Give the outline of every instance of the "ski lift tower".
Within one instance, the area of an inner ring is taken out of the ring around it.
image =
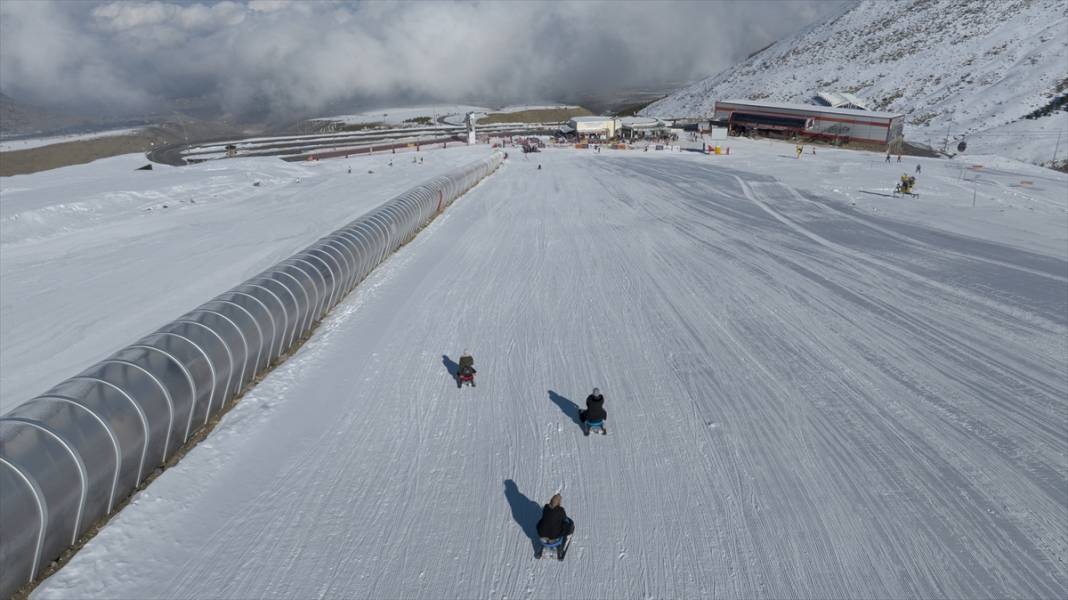
[[[465,120],[467,128],[468,142],[469,145],[474,145],[476,141],[475,120],[473,111],[466,114]]]

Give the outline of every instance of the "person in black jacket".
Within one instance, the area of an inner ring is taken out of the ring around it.
[[[458,366],[460,371],[463,372],[469,371],[473,373],[474,371],[474,362],[473,358],[469,352],[465,349],[460,356]]]
[[[595,387],[586,400],[586,410],[580,411],[580,419],[585,427],[586,436],[589,434],[588,423],[592,421],[602,421],[602,426],[607,417],[607,413],[604,408],[604,398],[599,389]]]
[[[473,358],[465,348],[459,359],[457,374],[457,386],[462,387],[463,377],[470,377],[471,386],[475,386],[474,377],[475,373],[477,372],[474,367],[474,362]]]
[[[564,537],[563,543],[557,548],[557,558],[563,560],[567,545],[567,539],[574,531],[574,523],[567,515],[561,504],[562,500],[560,494],[555,494],[551,499],[548,504],[544,506],[542,516],[537,525],[537,532],[543,542],[553,541]],[[541,552],[539,548],[539,557]]]

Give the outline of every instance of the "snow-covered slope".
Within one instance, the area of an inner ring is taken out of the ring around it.
[[[291,164],[274,158],[233,159],[179,168],[157,165],[153,171],[134,171],[145,162],[143,155],[126,155],[42,173],[4,178],[0,190],[0,414],[202,302],[226,290],[409,187],[489,153],[485,146],[418,153],[425,163],[411,163],[413,155],[382,155]]]
[[[1059,0],[913,0],[905,2],[863,1],[831,22],[817,24],[756,54],[740,64],[690,86],[642,110],[649,116],[701,116],[710,114],[716,100],[740,98],[806,102],[819,90],[852,91],[868,101],[871,108],[908,114],[906,138],[942,148],[946,136],[965,136],[970,145],[986,153],[1002,153],[1033,162],[1050,161],[1058,133],[1068,127],[1064,112],[1037,120],[1021,120],[1028,114],[1049,104],[1057,96],[1068,94],[1068,4]],[[996,128],[990,135],[975,135]]]
[[[155,598],[1065,598],[1068,592],[1068,445],[1063,428],[1068,408],[1068,246],[1064,237],[1066,175],[997,158],[962,182],[955,163],[931,158],[887,165],[872,154],[826,148],[797,160],[786,143],[733,140],[731,156],[562,149],[514,156],[389,259],[331,314],[299,352],[265,377],[180,464],[164,472],[34,595],[34,599]],[[532,559],[541,504],[559,490],[577,531],[565,562]],[[584,437],[576,421],[578,407],[595,384],[606,392],[609,435]],[[459,351],[466,346],[477,359],[479,386],[458,391],[451,377]],[[920,198],[890,198],[885,184],[921,164]],[[355,177],[337,170],[319,174],[317,192]]]

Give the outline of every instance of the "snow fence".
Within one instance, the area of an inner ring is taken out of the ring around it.
[[[498,153],[433,179],[394,198],[282,262],[191,311],[0,417],[0,598],[10,597],[20,586],[33,581],[45,567],[130,494],[192,436],[276,360],[302,341],[315,324],[385,258],[410,239],[442,210],[501,165],[502,154]]]

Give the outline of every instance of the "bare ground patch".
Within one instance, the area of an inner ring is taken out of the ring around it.
[[[535,109],[513,112],[505,112],[491,113],[478,120],[478,124],[513,123],[555,123],[565,121],[575,116],[588,116],[594,113],[583,107],[578,106],[574,107],[562,107],[546,109]]]
[[[124,135],[66,142],[22,150],[0,153],[0,177],[32,173],[67,166],[88,163],[101,158],[149,150],[154,142],[158,144],[162,141],[161,136],[144,133]]]

